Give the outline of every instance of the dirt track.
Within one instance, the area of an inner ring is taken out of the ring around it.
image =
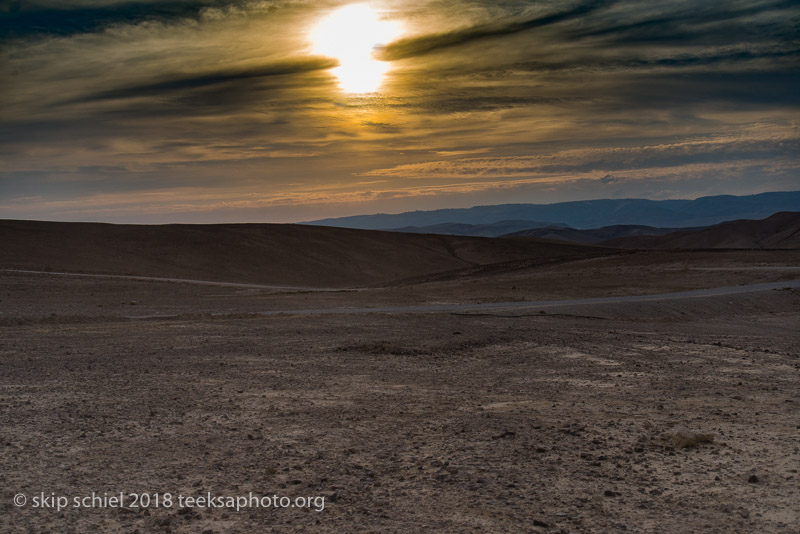
[[[735,295],[785,289],[792,289],[800,287],[800,280],[787,280],[779,282],[759,283],[643,295],[629,295],[576,299],[472,303],[426,304],[411,306],[340,307],[334,308],[272,310],[264,312],[254,312],[263,315],[278,315],[282,314],[305,315],[386,313],[390,314],[405,313],[451,313],[492,310],[567,307],[581,307],[606,304],[615,304]],[[342,291],[342,290],[299,287],[290,287],[205,281],[168,278],[110,275],[95,275],[79,273],[67,273],[14,270],[4,270],[10,274],[29,274],[51,276],[69,276],[145,282],[170,282],[184,284],[234,288],[286,290],[306,290],[310,292]],[[753,267],[739,270],[760,271],[787,271],[792,272],[797,269],[790,267]],[[170,318],[164,315],[128,315],[128,319],[159,318]],[[365,290],[367,288],[358,288],[351,291]],[[714,270],[712,267],[701,270]]]

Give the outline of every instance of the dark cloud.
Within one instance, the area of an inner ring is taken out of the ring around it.
[[[613,4],[611,0],[593,0],[576,6],[568,10],[534,17],[526,20],[497,23],[488,23],[450,32],[426,35],[406,39],[402,39],[390,44],[381,50],[382,59],[389,61],[419,56],[443,49],[461,45],[485,39],[501,37],[516,34],[521,32],[583,17],[602,7]]]
[[[383,48],[380,53],[384,60],[396,60],[414,57],[487,39],[503,37],[564,22],[577,21],[581,23],[560,29],[554,36],[566,42],[589,38],[601,38],[618,44],[655,43],[679,43],[684,46],[691,44],[714,45],[748,42],[767,42],[771,41],[798,42],[797,21],[800,11],[798,0],[784,0],[764,2],[746,7],[732,7],[729,2],[712,1],[675,8],[660,4],[658,9],[642,7],[625,9],[618,13],[610,9],[616,5],[630,6],[630,2],[595,0],[578,5],[570,9],[527,19],[502,22],[489,22],[448,32],[424,35],[399,40]],[[771,15],[771,20],[762,22],[753,18],[765,14]]]
[[[502,95],[488,90],[480,94],[464,91],[454,91],[450,94],[439,94],[421,95],[416,98],[408,98],[393,104],[388,104],[387,107],[428,114],[433,113],[455,113],[484,112],[516,108],[523,108],[544,105],[562,105],[567,103],[572,97],[537,95],[522,96]]]
[[[29,5],[22,1],[10,2],[4,11],[0,6],[0,40],[35,35],[41,36],[54,35],[62,36],[99,31],[105,27],[117,24],[132,24],[147,21],[171,21],[176,19],[197,18],[206,8],[231,6],[232,2],[223,0],[171,0],[160,2],[124,2],[105,5],[58,7]]]
[[[677,107],[704,106],[726,107],[735,106],[740,110],[778,108],[788,106],[793,108],[800,105],[800,94],[795,90],[800,82],[800,71],[775,71],[764,69],[755,69],[750,71],[728,72],[720,72],[708,71],[683,73],[679,76],[666,74],[661,74],[623,78],[618,79],[619,84],[606,90],[616,95],[612,104],[618,108],[625,103],[632,108],[654,107],[673,108]]]
[[[558,61],[545,61],[539,60],[496,65],[496,70],[540,72],[561,71],[581,69],[597,72],[636,69],[672,68],[679,69],[685,67],[708,67],[718,65],[728,65],[732,67],[742,64],[765,60],[784,60],[791,62],[800,63],[800,48],[782,50],[764,50],[760,51],[746,50],[737,50],[699,54],[683,53],[679,55],[667,55],[655,58],[625,57],[608,59],[580,56]],[[490,72],[488,68],[483,67],[480,71],[486,73]]]
[[[767,39],[797,38],[797,31],[794,20],[798,15],[798,0],[780,0],[756,3],[747,7],[732,6],[730,2],[711,1],[688,5],[682,8],[661,10],[656,14],[634,11],[629,15],[636,20],[617,22],[603,21],[589,21],[588,28],[569,32],[573,38],[606,37],[618,43],[657,43],[678,42],[684,45],[691,43],[738,42],[745,40],[763,41]],[[760,22],[752,17],[771,13],[779,22]]]
[[[143,97],[190,91],[197,89],[211,89],[210,95],[212,99],[224,96],[224,93],[232,93],[236,91],[230,86],[235,83],[274,77],[300,74],[329,69],[337,66],[338,62],[334,59],[321,57],[311,57],[283,61],[243,70],[228,70],[183,77],[109,90],[88,95],[62,104]],[[212,88],[226,84],[228,87],[216,91]]]

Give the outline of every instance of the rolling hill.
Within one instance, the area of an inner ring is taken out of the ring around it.
[[[736,220],[693,231],[678,231],[659,236],[626,237],[605,241],[599,244],[610,247],[629,248],[684,249],[705,249],[718,248],[741,249],[779,249],[800,248],[800,212],[781,212],[762,220]]]
[[[117,225],[97,223],[80,223],[0,220],[0,268],[184,278],[203,280],[318,287],[342,287],[367,285],[434,273],[502,262],[536,259],[547,261],[597,253],[598,249],[576,245],[509,239],[409,234],[299,225],[263,224],[171,225]]]
[[[596,244],[613,239],[640,236],[656,236],[668,234],[680,229],[675,228],[660,228],[638,225],[615,225],[594,229],[579,230],[571,228],[555,227],[536,228],[507,234],[503,237],[530,237],[544,239],[586,244]]]
[[[492,237],[496,237],[530,229],[548,227],[564,227],[567,225],[542,222],[530,221],[501,221],[491,224],[478,225],[454,223],[446,223],[419,227],[414,226],[392,229],[392,231],[411,233],[471,236]]]

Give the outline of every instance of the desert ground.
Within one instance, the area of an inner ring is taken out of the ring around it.
[[[351,271],[342,284],[324,276],[263,279],[223,269],[210,278],[164,269],[66,269],[50,257],[50,269],[8,260],[0,273],[0,532],[160,532],[193,533],[310,532],[533,532],[552,533],[799,532],[800,520],[800,251],[587,251],[583,253],[473,261],[467,265],[434,262],[422,272],[400,269],[394,279],[380,280],[377,265],[360,285]],[[92,494],[307,496],[324,499],[324,508],[161,506],[33,507],[36,495],[80,497]],[[670,298],[667,293],[730,287],[721,293]],[[630,301],[590,301],[586,298],[662,295]]]

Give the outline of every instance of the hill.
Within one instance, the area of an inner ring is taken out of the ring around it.
[[[734,196],[728,195],[703,197],[693,200],[606,199],[548,204],[508,204],[460,209],[445,209],[429,211],[417,211],[398,214],[380,214],[317,220],[307,224],[366,229],[387,229],[455,223],[477,225],[493,224],[499,221],[556,221],[577,229],[597,228],[614,225],[640,225],[677,228],[707,226],[734,219],[760,219],[781,211],[800,211],[800,191],[786,192],[772,192],[746,196]]]
[[[555,227],[536,228],[507,234],[503,237],[528,237],[586,244],[595,244],[617,238],[640,236],[657,236],[671,233],[680,229],[674,228],[660,228],[638,225],[614,225],[595,229],[579,230],[571,228]]]
[[[602,242],[604,246],[627,248],[686,249],[730,248],[737,249],[749,248],[762,249],[800,248],[800,212],[781,212],[762,220],[742,220],[730,221],[699,230],[674,232],[659,236],[626,237]]]
[[[204,280],[318,287],[342,287],[368,285],[399,279],[501,262],[535,259],[546,261],[596,253],[598,249],[575,245],[505,239],[411,234],[296,225],[266,224],[167,225],[117,225],[97,223],[79,223],[0,220],[0,268],[184,278]]]
[[[496,237],[524,230],[547,227],[565,227],[566,225],[553,223],[530,221],[500,221],[492,224],[479,225],[456,223],[446,223],[419,227],[417,226],[412,226],[394,229],[392,231],[411,233],[418,233],[471,236]]]

